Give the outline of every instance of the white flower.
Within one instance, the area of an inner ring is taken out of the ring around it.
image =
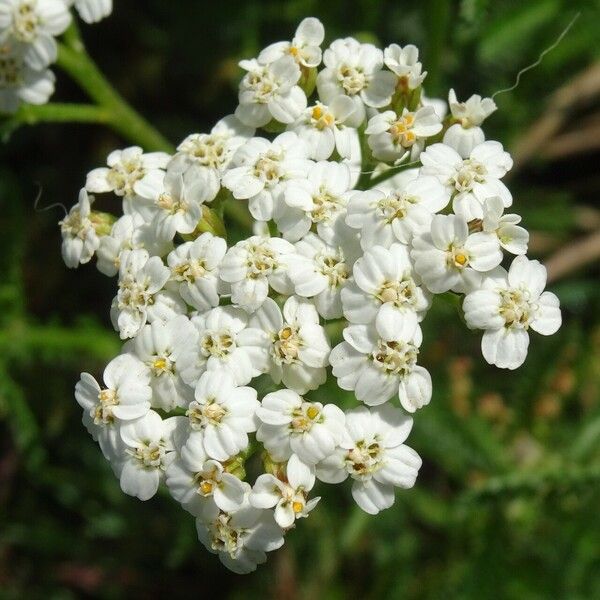
[[[322,405],[321,403],[305,401],[301,396],[291,390],[283,389],[266,395],[256,413],[261,424],[257,432],[257,439],[262,442],[265,448],[275,461],[287,461],[294,452],[306,464],[315,464],[330,455],[341,441],[344,434],[344,414],[339,407],[333,404]]]
[[[12,43],[0,41],[0,113],[13,113],[17,111],[21,103],[40,105],[45,104],[54,91],[55,76],[50,70],[36,70],[25,63],[22,52]]]
[[[238,574],[246,574],[256,570],[257,565],[266,562],[265,552],[270,552],[282,546],[284,542],[282,529],[276,524],[272,511],[253,508],[246,497],[241,508],[233,512],[220,511],[213,519],[205,521],[197,518],[196,523],[199,540],[210,552],[218,554],[221,561],[227,568]]]
[[[410,318],[407,313],[394,310],[381,310],[374,323],[366,324],[350,325],[343,330],[344,341],[334,348],[329,356],[333,374],[337,379],[339,387],[345,390],[354,390],[357,399],[370,406],[381,405],[397,394],[404,409],[412,413],[430,402],[432,391],[431,378],[427,370],[417,364],[417,358],[422,340],[422,334],[419,326],[414,318]]]
[[[316,160],[327,160],[336,149],[341,158],[350,158],[352,149],[352,137],[355,131],[352,127],[345,125],[355,111],[355,104],[348,96],[340,95],[331,100],[328,106],[318,101],[315,105],[308,107],[295,123],[288,126],[289,129],[297,133],[299,137],[307,143],[309,150],[309,158]]]
[[[257,399],[257,391],[249,387],[237,387],[232,376],[225,371],[209,370],[201,376],[196,386],[194,394],[195,400],[190,403],[186,412],[191,432],[184,447],[201,442],[208,457],[220,461],[226,461],[248,447],[248,433],[256,431],[257,425],[255,414],[260,404]]]
[[[151,375],[150,380],[152,391],[152,406],[168,411],[172,410],[176,407],[187,407],[193,398],[193,391],[181,378],[178,368],[177,359],[174,352],[177,347],[194,342],[196,331],[186,316],[180,315],[166,322],[156,321],[143,327],[133,340],[126,344],[125,349],[139,358],[148,368]]]
[[[399,161],[409,156],[411,161],[415,160],[421,152],[425,144],[425,139],[438,133],[443,128],[439,118],[432,106],[424,106],[413,112],[405,108],[401,115],[397,115],[394,111],[390,110],[377,114],[370,119],[365,132],[368,136],[368,144],[372,151],[375,158],[386,162]]]
[[[254,135],[255,129],[242,124],[234,115],[229,115],[216,123],[209,134],[192,134],[186,137],[177,148],[177,152],[169,163],[167,168],[168,172],[184,172],[192,166],[203,167],[207,172],[207,195],[214,197],[219,190],[221,176],[229,166],[234,155],[238,148]]]
[[[307,501],[308,492],[313,488],[315,481],[314,467],[304,464],[294,453],[286,464],[285,482],[269,473],[261,474],[257,479],[249,496],[250,503],[256,508],[262,509],[275,508],[274,515],[277,524],[284,529],[290,528],[298,518],[307,517],[309,512],[314,508],[320,499],[319,497]]]
[[[151,226],[158,239],[169,241],[175,237],[176,233],[189,234],[194,231],[202,215],[202,204],[213,200],[215,195],[208,195],[213,191],[210,187],[210,171],[196,166],[190,168],[183,174],[176,172],[161,173],[160,181],[150,180],[146,177],[135,187],[140,195],[153,201],[152,211],[154,215],[152,221]]]
[[[145,249],[152,255],[162,256],[168,253],[173,245],[171,241],[157,240],[152,228],[138,212],[130,215],[123,215],[113,224],[110,235],[100,237],[100,244],[96,253],[97,257],[97,267],[100,272],[110,277],[118,273],[121,261],[121,255],[124,251],[138,249]]]
[[[469,292],[481,282],[481,273],[489,271],[498,266],[502,259],[502,254],[497,236],[487,232],[478,232],[470,234],[467,222],[458,215],[434,215],[431,225],[431,231],[413,239],[413,249],[410,254],[415,262],[415,269],[429,290],[437,294],[450,290],[460,293]]]
[[[345,317],[352,323],[367,324],[374,320],[382,309],[396,311],[417,322],[423,319],[431,301],[429,295],[418,285],[407,247],[401,244],[395,243],[389,249],[379,246],[375,246],[368,250],[354,263],[353,272],[354,280],[341,290],[341,298]]]
[[[142,417],[150,411],[152,391],[149,384],[150,376],[148,369],[141,361],[131,354],[122,354],[108,363],[103,374],[104,389],[89,373],[83,373],[75,388],[75,397],[78,403],[83,409],[83,423],[95,440],[97,440],[104,455],[109,460],[118,457],[120,442],[118,427],[121,421],[128,421]]]
[[[75,268],[80,264],[84,264],[90,261],[100,244],[100,240],[96,232],[92,218],[90,206],[95,198],[89,197],[84,187],[80,192],[78,202],[70,210],[67,216],[59,223],[63,240],[62,245],[62,256],[67,267]]]
[[[123,251],[119,272],[119,288],[111,306],[111,319],[116,330],[118,330],[122,339],[134,337],[147,321],[161,320],[165,321],[177,315],[185,312],[185,305],[181,298],[168,290],[162,291],[170,276],[170,271],[157,256],[149,257],[148,251],[142,250]]]
[[[283,381],[284,385],[300,394],[316,389],[326,381],[326,369],[330,347],[324,329],[319,323],[319,316],[312,302],[292,295],[285,303],[282,312],[274,300],[267,298],[260,308],[250,317],[249,325],[266,332],[271,342],[270,351],[270,374],[275,383]]]
[[[120,435],[124,445],[122,458],[117,467],[122,491],[143,501],[150,499],[155,495],[169,463],[175,456],[173,438],[175,429],[182,426],[185,421],[184,417],[171,417],[163,421],[159,414],[151,409],[146,415],[122,425],[120,429]]]
[[[403,48],[396,44],[392,44],[384,50],[384,60],[385,64],[399,79],[400,88],[405,91],[411,91],[421,86],[428,72],[422,72],[422,65],[418,60],[418,49],[413,45],[407,45]]]
[[[529,328],[543,335],[553,335],[561,325],[561,315],[558,298],[552,293],[543,291],[546,283],[546,268],[535,260],[530,260],[523,256],[518,256],[513,261],[508,272],[500,269],[484,280],[481,289],[472,292],[466,296],[463,305],[467,325],[472,329],[485,329],[481,344],[483,356],[487,362],[502,368],[515,369],[523,363],[527,354],[529,342]]]
[[[265,138],[256,137],[251,139],[236,152],[230,168],[223,176],[223,185],[230,190],[236,199],[247,199],[250,212],[254,218],[260,221],[272,220],[274,207],[279,200],[287,181],[305,177],[311,165],[308,159],[308,147],[294,132],[286,132],[276,137],[271,143]]]
[[[435,176],[453,195],[453,211],[468,221],[483,218],[483,204],[486,199],[493,196],[500,196],[505,207],[512,205],[512,196],[509,190],[500,180],[512,167],[512,159],[499,142],[493,141],[486,141],[474,148],[469,154],[468,158],[464,159],[452,148],[444,144],[432,144],[419,156],[422,163],[421,174]]]
[[[366,115],[365,106],[376,108],[381,108],[389,104],[394,90],[396,79],[394,74],[383,70],[383,52],[371,44],[362,44],[352,38],[335,40],[324,53],[323,59],[326,68],[320,72],[317,78],[317,87],[320,99],[326,104],[331,103],[335,97],[341,94],[348,96],[354,101],[355,111],[347,120],[347,124],[354,127],[358,127],[364,122]]]
[[[291,56],[301,65],[308,68],[316,67],[320,64],[322,55],[320,47],[323,41],[325,32],[322,24],[317,18],[309,17],[303,20],[299,25],[291,42],[278,42],[270,45],[261,52],[258,57],[259,63],[268,65],[287,55]]]
[[[300,296],[314,299],[315,305],[320,315],[327,319],[334,319],[342,316],[342,306],[340,296],[341,289],[346,285],[351,273],[354,256],[350,243],[346,247],[329,245],[314,233],[308,233],[302,240],[296,243],[297,254],[290,259],[290,267],[289,276],[293,284],[295,293]]]
[[[231,298],[233,303],[249,311],[254,311],[262,304],[267,297],[270,285],[275,291],[284,294],[289,294],[293,291],[288,278],[288,271],[290,258],[295,252],[294,246],[285,240],[278,238],[254,236],[239,242],[228,250],[221,264],[220,275],[221,279],[231,284]]]
[[[418,235],[427,231],[430,226],[433,214],[443,209],[449,202],[450,194],[436,178],[429,176],[415,177],[414,172],[402,178],[396,176],[393,189],[383,186],[355,193],[351,196],[347,209],[346,224],[361,231],[361,247],[366,250],[376,245],[388,247],[395,242],[410,243],[414,235]]]
[[[153,203],[152,198],[142,197],[136,189],[144,180],[144,187],[155,189],[161,185],[164,175],[162,170],[166,167],[170,159],[169,155],[162,152],[144,153],[140,147],[135,146],[120,150],[113,151],[107,158],[108,168],[98,168],[93,170],[87,175],[86,188],[89,192],[98,193],[114,192],[115,194],[124,198],[123,208],[126,215],[139,211],[144,217],[153,218]]]
[[[338,451],[317,466],[317,478],[328,483],[339,483],[349,476],[353,479],[352,492],[353,498],[366,513],[373,514],[392,506],[394,502],[394,486],[405,489],[413,487],[422,461],[414,450],[403,443],[411,431],[413,420],[387,404],[373,409],[359,408],[346,412],[346,426],[348,435]]]
[[[465,102],[458,102],[454,90],[450,88],[448,100],[450,110],[455,121],[446,132],[443,139],[443,143],[448,145],[455,149],[463,158],[467,158],[475,146],[484,142],[485,136],[480,126],[486,118],[492,114],[497,108],[495,102],[490,98],[482,98],[478,95],[473,95]]]
[[[71,2],[77,10],[80,16],[86,23],[91,24],[98,22],[111,14],[113,9],[113,0],[73,0],[67,0],[68,3]]]
[[[502,199],[496,196],[487,199],[484,203],[484,214],[481,227],[483,231],[495,234],[498,238],[501,247],[511,253],[519,255],[526,253],[529,239],[529,233],[522,227],[517,224],[521,222],[521,217],[516,214],[503,214],[504,210]]]
[[[199,437],[192,437],[187,442],[176,459],[171,462],[166,471],[166,483],[173,498],[182,504],[183,508],[195,516],[205,519],[213,518],[220,511],[235,511],[243,505],[248,486],[235,476],[227,472],[221,463],[208,457],[204,449],[203,440]]]
[[[248,317],[244,310],[230,306],[215,307],[203,315],[191,319],[198,333],[195,342],[176,347],[176,355],[181,375],[185,382],[193,386],[206,370],[215,370],[223,373],[227,372],[232,374],[237,385],[246,385],[253,378],[268,370],[268,338],[265,332],[258,329],[247,327]]]
[[[167,258],[167,263],[171,271],[171,279],[178,283],[179,294],[189,304],[201,312],[219,305],[219,267],[227,249],[226,243],[224,239],[205,232],[192,242],[183,243],[170,252]]]
[[[351,195],[350,191],[352,186],[350,170],[347,164],[325,161],[321,161],[313,165],[305,179],[299,179],[289,182],[285,188],[284,197],[285,204],[274,215],[278,228],[286,238],[292,241],[297,241],[306,235],[314,224],[319,236],[326,241],[332,243],[339,228],[339,223],[343,224],[346,213],[346,207]]]
[[[17,43],[22,51],[25,63],[36,70],[42,70],[50,64],[55,62],[57,57],[57,46],[54,37],[63,33],[70,24],[71,16],[63,0],[0,0],[0,45],[7,41]]]
[[[286,55],[268,65],[262,65],[256,60],[243,60],[239,64],[247,73],[240,83],[239,94],[239,104],[234,115],[244,124],[251,127],[261,127],[267,124],[273,119],[282,123],[292,123],[302,112],[306,108],[307,102],[305,93],[297,84],[301,75],[301,70],[292,56]]]

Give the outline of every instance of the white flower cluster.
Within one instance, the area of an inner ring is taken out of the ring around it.
[[[48,67],[57,60],[58,46],[55,38],[63,34],[71,22],[70,8],[72,4],[86,23],[94,23],[109,15],[112,11],[112,0],[0,0],[0,113],[14,113],[22,103],[38,105],[46,103],[54,91],[55,76]]]
[[[107,166],[91,171],[78,202],[61,223],[64,261],[73,268],[97,255],[98,270],[117,279],[117,291],[111,307],[111,320],[125,343],[122,354],[107,365],[101,384],[84,372],[75,390],[85,424],[118,476],[124,492],[147,501],[164,481],[171,495],[196,518],[199,539],[233,571],[247,573],[283,543],[283,534],[313,509],[320,498],[311,496],[316,479],[333,484],[351,477],[353,498],[364,511],[374,514],[394,504],[394,488],[412,487],[422,460],[405,442],[413,424],[409,414],[431,402],[432,382],[428,370],[417,362],[423,337],[420,325],[435,294],[460,294],[468,327],[483,330],[482,353],[487,362],[513,370],[525,360],[530,328],[546,336],[558,330],[561,319],[557,297],[545,291],[545,267],[525,257],[528,236],[517,215],[504,213],[513,200],[502,179],[513,163],[498,141],[485,141],[480,124],[495,108],[492,101],[475,96],[460,104],[450,91],[450,115],[445,118],[422,95],[423,72],[416,47],[391,45],[384,51],[351,38],[334,41],[322,54],[323,26],[314,17],[302,21],[292,41],[270,45],[254,60],[244,62],[238,109],[207,133],[187,136],[173,156],[132,147],[108,155]],[[230,246],[210,228],[224,203],[246,203],[256,222],[255,234]],[[348,410],[318,399],[330,367],[340,389],[353,391],[360,405]],[[118,218],[93,210],[89,193],[113,193],[122,198],[123,215]],[[394,176],[378,184],[359,176],[360,164]],[[279,389],[259,398],[253,381],[266,374]],[[328,333],[343,328],[343,340],[332,349]],[[506,253],[516,255],[507,273],[501,265]],[[405,168],[406,160],[421,162],[421,168]],[[252,486],[244,480],[247,471],[257,476]],[[256,137],[255,128],[265,126],[265,134]]]

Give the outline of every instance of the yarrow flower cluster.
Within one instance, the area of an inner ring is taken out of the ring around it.
[[[54,91],[55,76],[48,66],[56,62],[58,54],[57,37],[63,34],[70,25],[72,18],[70,8],[74,7],[82,19],[87,23],[95,23],[112,13],[112,0],[0,0],[0,113],[14,113],[22,103],[38,105],[46,103]]]
[[[124,343],[122,353],[108,364],[100,381],[84,372],[74,392],[86,426],[118,477],[123,491],[142,500],[150,499],[162,484],[195,520],[200,541],[234,572],[247,573],[266,560],[266,553],[280,547],[296,520],[308,517],[320,499],[313,492],[317,481],[333,484],[352,479],[352,496],[362,510],[374,514],[393,505],[396,489],[413,487],[422,461],[406,443],[413,424],[411,415],[432,401],[432,378],[420,359],[422,326],[435,294],[459,295],[468,327],[482,330],[482,353],[488,363],[513,370],[526,360],[530,331],[552,335],[562,324],[558,298],[545,290],[546,272],[540,262],[526,258],[528,235],[517,214],[507,213],[513,199],[503,180],[513,161],[498,141],[486,141],[481,124],[496,108],[492,100],[475,95],[460,104],[451,89],[447,118],[422,96],[425,77],[415,46],[379,48],[350,38],[337,40],[323,50],[324,26],[315,18],[301,22],[292,40],[269,45],[256,59],[242,61],[239,107],[207,133],[193,133],[180,143],[174,156],[132,147],[110,153],[106,165],[90,171],[78,202],[60,223],[65,264],[72,268],[96,258],[99,271],[116,279],[110,318]],[[43,66],[42,49],[50,60],[53,38],[69,20],[65,3],[57,0],[0,0],[0,21],[15,41],[31,28],[22,19],[33,10],[31,39],[19,51],[28,69]],[[224,203],[247,207],[256,223],[251,236],[229,243],[218,229]],[[119,217],[95,210],[93,193],[120,196],[124,212]],[[329,372],[345,394],[321,395]],[[84,18],[97,18],[96,3],[75,2]],[[337,405],[354,395],[353,406]]]

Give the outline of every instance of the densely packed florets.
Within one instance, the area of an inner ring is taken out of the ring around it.
[[[513,199],[503,180],[513,162],[499,142],[485,140],[481,124],[497,108],[492,100],[475,95],[460,104],[450,89],[448,114],[422,95],[426,78],[415,46],[379,48],[350,38],[336,40],[323,52],[324,27],[316,18],[304,19],[291,41],[272,44],[255,59],[243,61],[238,108],[207,133],[190,134],[171,156],[134,147],[110,153],[106,166],[91,171],[77,203],[61,222],[64,261],[70,267],[89,262],[96,253],[98,270],[116,278],[111,318],[124,343],[123,352],[106,366],[102,385],[85,372],[75,388],[84,423],[113,467],[124,492],[147,501],[164,481],[172,497],[196,518],[199,540],[235,572],[250,572],[283,542],[283,535],[318,504],[313,492],[316,480],[333,484],[352,478],[352,497],[363,510],[374,514],[393,505],[395,488],[413,487],[422,460],[405,442],[412,428],[411,414],[431,402],[433,387],[429,371],[420,363],[421,325],[436,293],[460,296],[467,327],[484,330],[481,349],[486,362],[513,370],[525,361],[531,330],[550,336],[562,323],[558,298],[545,290],[545,267],[525,256],[529,237],[517,214],[505,214]],[[60,0],[0,0],[0,26],[9,49],[0,63],[0,96],[6,100],[6,81],[15,76],[24,80],[53,60],[52,38],[68,24],[66,4]],[[229,245],[220,226],[224,203],[245,205],[255,221],[254,232]],[[347,411],[318,395],[330,372],[340,389],[352,391],[357,403]],[[113,193],[122,198],[123,216],[95,211],[93,194]],[[83,17],[93,21],[110,10],[110,2],[75,1]],[[258,396],[269,377],[274,391]],[[35,82],[21,97],[41,87],[39,73]]]

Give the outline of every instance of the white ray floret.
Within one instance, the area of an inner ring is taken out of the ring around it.
[[[422,72],[422,65],[418,60],[418,50],[415,46],[410,44],[402,47],[397,44],[392,44],[384,50],[384,61],[386,66],[398,77],[400,89],[404,91],[411,91],[416,89],[421,86],[428,72]]]
[[[263,399],[261,407],[257,411],[257,416],[261,424],[257,433],[257,439],[261,441],[274,460],[279,462],[288,460],[293,453],[306,464],[315,464],[330,455],[341,441],[344,434],[344,414],[339,407],[333,404],[323,405],[317,402],[309,402],[291,390],[283,389],[266,395]]]
[[[284,529],[290,528],[298,518],[307,517],[309,513],[316,505],[320,499],[319,496],[308,501],[308,494],[314,486],[315,480],[314,467],[304,464],[294,453],[288,461],[285,470],[285,480],[280,479],[269,473],[262,474],[257,479],[249,496],[249,500],[253,507],[265,509],[274,508],[274,516],[278,525]]]
[[[431,400],[432,388],[431,376],[427,370],[416,363],[422,341],[422,334],[419,326],[414,318],[410,318],[407,313],[384,309],[380,311],[374,323],[363,325],[350,325],[343,330],[344,341],[333,348],[330,357],[333,374],[337,379],[340,388],[354,392],[358,400],[370,406],[381,405],[397,395],[403,408],[411,413],[428,404]]]
[[[395,242],[387,249],[381,246],[374,246],[355,262],[353,269],[353,280],[341,292],[344,315],[350,322],[366,324],[372,322],[381,311],[396,311],[415,322],[423,320],[431,302],[430,295],[417,283],[421,280],[415,275],[407,246]]]
[[[150,410],[152,393],[150,386],[150,374],[148,369],[141,361],[131,354],[122,354],[108,363],[103,374],[104,388],[88,373],[83,373],[75,388],[75,397],[78,403],[83,409],[83,422],[93,438],[97,440],[104,455],[109,460],[118,458],[121,441],[119,435],[119,426],[121,422],[142,418]]]
[[[353,479],[352,494],[355,501],[366,513],[375,514],[392,506],[395,500],[394,487],[405,489],[413,487],[422,462],[418,454],[404,443],[412,429],[413,420],[387,404],[376,408],[359,407],[346,413],[346,422],[347,436],[337,451],[316,467],[317,478],[328,483],[339,483],[349,476]]]
[[[261,307],[250,317],[249,325],[267,332],[270,340],[270,374],[275,383],[283,382],[286,387],[302,394],[317,388],[326,381],[326,369],[330,347],[324,328],[319,323],[319,316],[312,301],[292,295],[285,303],[282,311],[274,300],[267,298]]]
[[[413,239],[411,255],[414,261],[416,271],[430,291],[437,294],[450,290],[460,293],[466,293],[477,287],[481,281],[482,273],[490,271],[499,265],[502,259],[499,241],[496,235],[488,232],[478,232],[470,234],[467,222],[458,215],[435,215],[432,220],[431,231]]]
[[[481,288],[465,296],[463,307],[467,324],[471,329],[484,329],[481,346],[483,355],[486,361],[501,368],[516,369],[525,361],[529,344],[529,328],[543,335],[553,335],[559,328],[562,321],[559,301],[555,294],[544,290],[546,283],[546,268],[536,260],[530,260],[523,256],[518,256],[513,261],[508,272],[500,268],[483,281]]]
[[[435,176],[453,194],[453,211],[468,221],[483,218],[483,204],[487,198],[494,196],[501,197],[504,207],[512,205],[512,195],[501,179],[511,169],[513,162],[509,154],[503,150],[502,144],[495,141],[486,141],[474,147],[464,160],[457,151],[445,144],[432,144],[421,154],[420,159],[422,163],[421,174]]]
[[[347,209],[346,223],[351,227],[360,231],[362,249],[366,250],[375,245],[388,247],[395,242],[410,243],[414,235],[425,233],[430,228],[433,215],[443,209],[449,202],[450,194],[436,178],[431,176],[418,176],[414,169],[394,178],[393,186],[384,184],[369,190],[356,192],[351,196]]]

